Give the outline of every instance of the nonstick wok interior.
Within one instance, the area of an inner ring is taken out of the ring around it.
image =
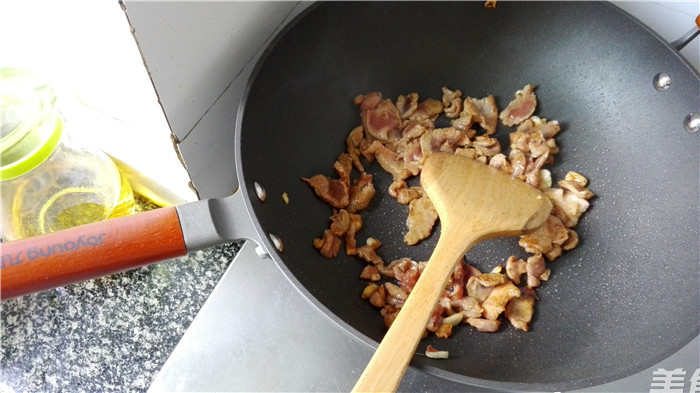
[[[595,2],[499,2],[495,9],[485,9],[482,2],[374,2],[342,3],[330,2],[312,8],[273,43],[257,67],[243,105],[243,117],[236,130],[240,139],[239,178],[249,195],[260,227],[284,240],[284,252],[272,254],[304,294],[353,332],[380,341],[385,330],[379,311],[359,297],[365,284],[358,276],[366,262],[342,254],[331,260],[324,258],[310,245],[328,226],[331,211],[300,178],[322,173],[333,176],[332,164],[345,147],[345,136],[360,123],[359,110],[351,102],[356,95],[378,90],[388,99],[415,91],[423,98],[440,98],[442,85],[477,98],[493,93],[501,109],[510,101],[514,92],[529,83],[537,85],[538,116],[561,121],[563,130],[556,138],[561,151],[549,168],[558,180],[570,169],[584,174],[597,195],[576,229],[581,239],[579,246],[549,265],[553,276],[536,290],[539,297],[530,333],[518,331],[504,323],[498,333],[486,334],[461,324],[449,340],[430,338],[419,344],[419,352],[428,344],[451,352],[449,361],[415,357],[413,365],[465,383],[513,389],[560,390],[600,384],[638,372],[675,352],[698,334],[699,220],[699,136],[683,129],[683,118],[700,103],[698,76],[681,58],[648,30],[611,5]],[[387,262],[400,257],[428,260],[438,233],[414,248],[402,244],[407,209],[384,193],[391,180],[376,164],[369,169],[374,175],[378,195],[364,214],[365,225],[356,238],[361,245],[369,235],[384,243],[378,252]],[[467,260],[486,271],[504,262],[509,255],[527,256],[514,238],[483,242],[468,253]],[[652,86],[653,75],[662,71],[673,76],[673,88],[661,93]],[[252,188],[255,180],[267,188],[268,202],[258,201]],[[510,129],[500,126],[497,134],[505,151]],[[270,287],[270,301],[274,301],[275,289]],[[289,205],[279,197],[286,191]]]

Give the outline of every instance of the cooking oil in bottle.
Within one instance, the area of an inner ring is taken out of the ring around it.
[[[67,131],[66,122],[55,106],[56,96],[51,86],[25,71],[16,69],[2,69],[2,137],[0,159],[2,165],[0,170],[2,201],[2,237],[4,241],[25,238],[132,213],[135,209],[133,193],[127,178],[104,152],[75,142]]]

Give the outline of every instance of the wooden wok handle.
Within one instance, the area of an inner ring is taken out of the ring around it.
[[[0,273],[0,298],[5,299],[127,270],[162,260],[185,255],[186,248],[177,212],[175,207],[168,207],[76,227],[37,237],[1,244],[2,262]]]

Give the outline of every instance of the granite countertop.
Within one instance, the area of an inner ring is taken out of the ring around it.
[[[13,392],[141,392],[147,389],[214,288],[240,248],[241,243],[233,243],[191,253],[185,256],[134,270],[3,301],[0,305],[1,322],[0,329],[1,350],[0,357],[0,393]]]

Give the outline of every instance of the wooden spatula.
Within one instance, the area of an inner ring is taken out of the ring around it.
[[[445,153],[434,153],[427,158],[422,169],[421,184],[433,203],[440,217],[441,233],[436,247],[426,267],[396,318],[354,388],[354,392],[380,392],[395,391],[413,355],[424,332],[428,321],[457,263],[469,249],[479,242],[491,238],[523,235],[534,231],[545,223],[553,205],[540,191],[519,180],[511,178],[508,174],[469,158]]]

